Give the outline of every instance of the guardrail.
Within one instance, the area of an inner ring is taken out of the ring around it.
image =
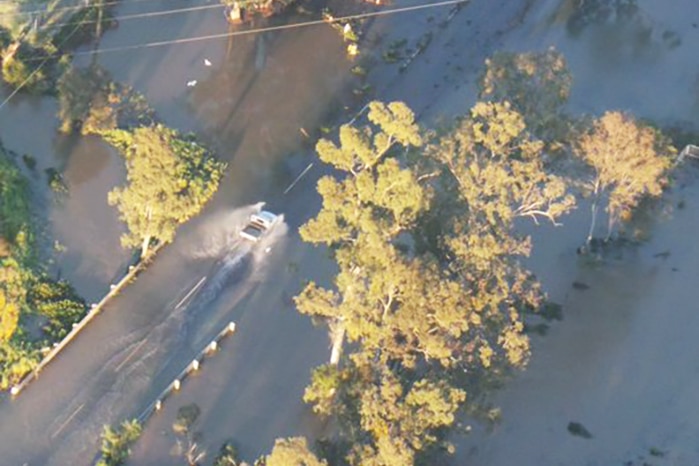
[[[236,324],[231,321],[203,348],[202,348],[198,354],[175,378],[137,418],[141,426],[156,412],[160,410],[165,399],[171,395],[173,391],[178,391],[187,377],[193,372],[197,371],[202,363],[205,357],[213,353],[218,349],[219,343],[226,336],[234,333],[236,329]]]
[[[107,303],[114,297],[150,263],[156,254],[165,244],[160,244],[154,248],[148,258],[135,265],[130,265],[125,275],[115,284],[110,284],[110,290],[97,304],[92,304],[89,312],[85,315],[81,321],[74,325],[71,331],[47,353],[37,366],[22,379],[10,389],[10,393],[14,399],[26,386],[38,377],[41,370],[53,360],[83,329],[95,316],[99,314]]]
[[[199,352],[196,358],[192,360],[160,394],[145,409],[136,419],[142,428],[148,420],[157,412],[162,408],[162,403],[174,392],[179,391],[185,379],[193,372],[197,371],[203,362],[205,357],[215,352],[218,348],[221,340],[225,337],[234,333],[236,329],[236,325],[232,320]],[[93,460],[93,465],[98,466],[102,455],[98,453]]]

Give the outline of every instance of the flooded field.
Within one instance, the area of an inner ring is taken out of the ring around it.
[[[327,334],[294,311],[289,300],[304,279],[328,276],[325,254],[300,242],[295,228],[316,211],[318,200],[314,192],[315,169],[288,197],[282,191],[310,160],[300,128],[317,129],[334,109],[350,78],[342,42],[328,27],[100,54],[99,63],[145,96],[165,123],[182,130],[196,130],[230,166],[220,191],[203,216],[183,228],[179,239],[163,253],[147,278],[127,293],[16,403],[0,406],[0,455],[16,464],[87,464],[96,450],[99,427],[139,413],[219,325],[235,317],[240,330],[185,388],[175,403],[150,423],[134,452],[132,464],[179,465],[171,425],[178,407],[195,401],[203,408],[199,426],[210,453],[232,436],[247,460],[269,450],[275,437],[317,433],[320,428],[300,399],[310,368],[328,359]],[[694,287],[699,256],[693,233],[699,225],[699,181],[690,161],[669,196],[670,214],[657,215],[648,230],[649,240],[594,265],[581,260],[574,251],[584,239],[588,210],[581,207],[558,228],[546,226],[534,231],[535,250],[529,263],[554,301],[563,304],[563,320],[552,324],[546,336],[535,338],[531,366],[494,396],[503,418],[492,430],[475,423],[473,434],[461,440],[453,463],[491,466],[517,464],[697,464],[699,358],[693,352],[693,330],[698,327]],[[659,122],[691,128],[699,126],[699,63],[695,58],[699,35],[699,6],[691,0],[590,2],[582,15],[573,0],[474,0],[443,27],[438,26],[449,11],[395,17],[374,25],[378,38],[416,42],[427,30],[432,31],[430,46],[401,74],[397,65],[377,62],[368,75],[379,98],[405,100],[428,122],[466,112],[476,97],[475,84],[485,58],[497,49],[532,51],[554,46],[565,55],[575,80],[568,110],[596,114],[618,108]],[[124,176],[121,161],[107,146],[93,139],[57,137],[54,100],[18,97],[0,115],[0,134],[7,148],[34,156],[38,166],[28,171],[46,212],[47,230],[61,245],[55,268],[90,300],[100,295],[129,258],[117,241],[122,228],[105,195]],[[273,211],[285,212],[290,231],[269,256],[267,268],[253,279],[222,288],[207,311],[212,320],[196,319],[182,337],[180,319],[169,320],[170,308],[220,258],[206,254],[208,233],[222,232],[220,223],[235,207],[266,199]],[[157,29],[146,19],[123,22],[103,38],[103,48],[228,30],[217,9],[159,18]],[[58,199],[48,188],[44,169],[61,169],[69,195]],[[123,359],[145,338],[150,349],[122,367],[129,377],[118,376]],[[153,10],[187,6],[188,2],[179,0],[148,2]],[[570,434],[570,426],[582,425],[591,438]],[[138,5],[124,2],[122,14],[140,12]]]
[[[534,253],[529,263],[554,301],[563,304],[563,321],[554,323],[545,337],[534,337],[533,357],[529,367],[492,400],[502,409],[502,419],[491,430],[476,423],[474,433],[462,442],[453,463],[490,466],[518,464],[526,465],[695,464],[699,459],[695,438],[699,429],[696,394],[699,383],[699,360],[692,344],[698,323],[695,303],[698,297],[694,287],[699,255],[693,236],[699,221],[699,188],[696,168],[691,162],[679,169],[678,181],[668,195],[665,206],[652,216],[645,243],[612,254],[601,263],[590,264],[576,256],[575,249],[584,239],[588,210],[583,206],[564,221],[565,227],[534,229]],[[621,109],[658,123],[699,129],[699,88],[699,63],[693,58],[699,39],[699,5],[691,1],[585,2],[594,9],[581,16],[575,12],[576,1],[536,1],[521,25],[502,37],[500,47],[516,51],[542,50],[553,45],[566,56],[574,81],[569,110],[575,113],[599,114],[609,109]],[[464,101],[473,97],[464,93]]]

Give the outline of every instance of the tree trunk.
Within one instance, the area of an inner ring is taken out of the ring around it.
[[[344,341],[345,328],[343,323],[339,321],[335,321],[337,322],[331,326],[331,335],[332,345],[330,361],[331,365],[337,366],[342,352],[343,341]]]
[[[609,209],[608,216],[609,214],[608,221],[608,229],[606,239],[606,241],[609,241],[612,235],[613,225],[614,227],[615,221],[614,214],[613,210]]]
[[[149,251],[148,251],[150,243],[151,237],[152,239],[151,235],[147,235],[144,239],[142,245],[142,247],[141,260],[145,259]]]
[[[97,48],[102,34],[103,7],[104,8],[102,0],[98,1],[97,9],[98,9],[97,13],[96,29],[95,33],[96,37],[95,48]]]
[[[597,211],[598,207],[598,200],[596,197],[593,201],[591,208],[591,214],[592,216],[591,223],[586,242],[588,246],[592,240],[596,224]]]

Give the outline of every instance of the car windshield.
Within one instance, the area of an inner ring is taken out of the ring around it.
[[[257,236],[261,235],[263,231],[262,227],[256,224],[248,224],[243,230],[243,232],[253,236]]]

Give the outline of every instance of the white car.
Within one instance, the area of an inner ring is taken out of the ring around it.
[[[265,210],[252,214],[247,225],[240,231],[240,236],[243,238],[253,242],[258,242],[267,231],[271,229],[278,219],[277,215]]]

